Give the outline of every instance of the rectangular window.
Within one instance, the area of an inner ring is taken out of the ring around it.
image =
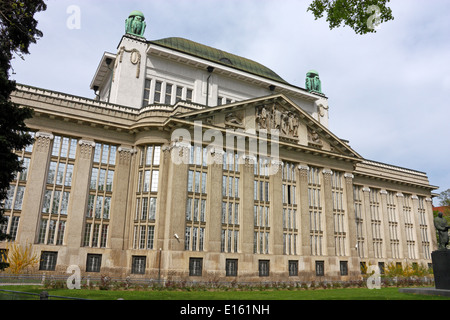
[[[87,254],[86,268],[86,272],[100,272],[102,255],[100,254]]]
[[[132,268],[131,273],[134,274],[145,274],[146,262],[146,257],[144,256],[132,256]]]
[[[172,90],[172,86],[173,88],[172,84],[166,84],[165,102],[165,104],[171,104]]]
[[[324,276],[324,261],[316,261],[315,264],[316,276]]]
[[[236,259],[226,259],[226,276],[237,276],[238,266],[238,260]]]
[[[348,274],[348,262],[346,261],[340,261],[340,275],[343,276],[347,276]]]
[[[259,260],[259,275],[260,277],[264,277],[269,276],[270,268],[270,261],[268,260]]]
[[[189,276],[202,276],[202,265],[203,259],[201,258],[190,258],[189,263]]]
[[[289,263],[289,276],[298,276],[298,261],[290,260]]]
[[[161,98],[162,82],[160,81],[156,81],[155,84],[154,101],[155,105],[156,104],[161,102]]]
[[[44,251],[41,254],[41,258],[40,263],[39,270],[52,271],[54,271],[56,267],[57,257],[58,252],[54,252]]]

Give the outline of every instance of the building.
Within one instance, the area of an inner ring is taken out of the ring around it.
[[[70,265],[78,265],[83,273],[170,279],[261,281],[353,280],[361,278],[361,266],[378,265],[381,269],[389,263],[431,264],[431,251],[437,248],[433,223],[431,193],[436,188],[430,184],[425,173],[365,159],[328,129],[328,99],[323,93],[318,72],[311,70],[306,75],[305,88],[289,84],[269,68],[250,60],[181,38],[171,38],[149,41],[144,38],[145,19],[141,12],[132,12],[126,23],[126,33],[120,40],[117,53],[104,53],[91,84],[97,98],[89,99],[19,84],[12,98],[14,102],[34,109],[34,117],[27,122],[35,137],[35,144],[19,152],[26,168],[11,185],[8,200],[5,204],[8,222],[2,227],[20,243],[32,243],[41,258],[39,271],[65,273]]]

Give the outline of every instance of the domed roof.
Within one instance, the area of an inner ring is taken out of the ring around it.
[[[198,57],[217,63],[247,72],[256,75],[286,84],[288,83],[273,71],[263,65],[251,60],[201,44],[183,38],[175,37],[171,37],[152,41],[149,42]]]

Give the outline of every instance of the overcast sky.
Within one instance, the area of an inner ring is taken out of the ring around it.
[[[24,61],[17,59],[13,62],[15,80],[20,83],[90,98],[95,97],[89,86],[104,51],[115,53],[124,30],[124,21],[132,10],[141,10],[146,17],[147,27],[145,35],[149,41],[169,37],[182,37],[257,61],[270,68],[291,84],[303,87],[306,72],[311,69],[319,70],[323,91],[329,99],[330,113],[330,129],[339,137],[350,141],[352,148],[367,159],[426,172],[432,185],[440,186],[439,192],[450,189],[450,127],[448,123],[450,114],[450,0],[392,0],[390,4],[395,20],[382,25],[376,34],[357,35],[348,27],[330,30],[325,20],[315,20],[307,8],[311,0],[145,0],[137,1],[111,0],[47,0],[47,11],[36,15],[44,35],[31,49]],[[79,26],[73,19],[72,5],[80,10]],[[77,28],[68,28],[67,20],[73,24]]]

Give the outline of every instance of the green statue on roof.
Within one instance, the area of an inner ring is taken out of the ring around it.
[[[145,18],[142,12],[138,11],[133,11],[126,20],[125,23],[125,30],[126,34],[129,34],[141,37],[144,37],[144,33],[146,28],[146,25]]]
[[[309,92],[315,92],[322,93],[321,83],[318,72],[314,70],[311,70],[307,72],[305,84],[306,88]]]

